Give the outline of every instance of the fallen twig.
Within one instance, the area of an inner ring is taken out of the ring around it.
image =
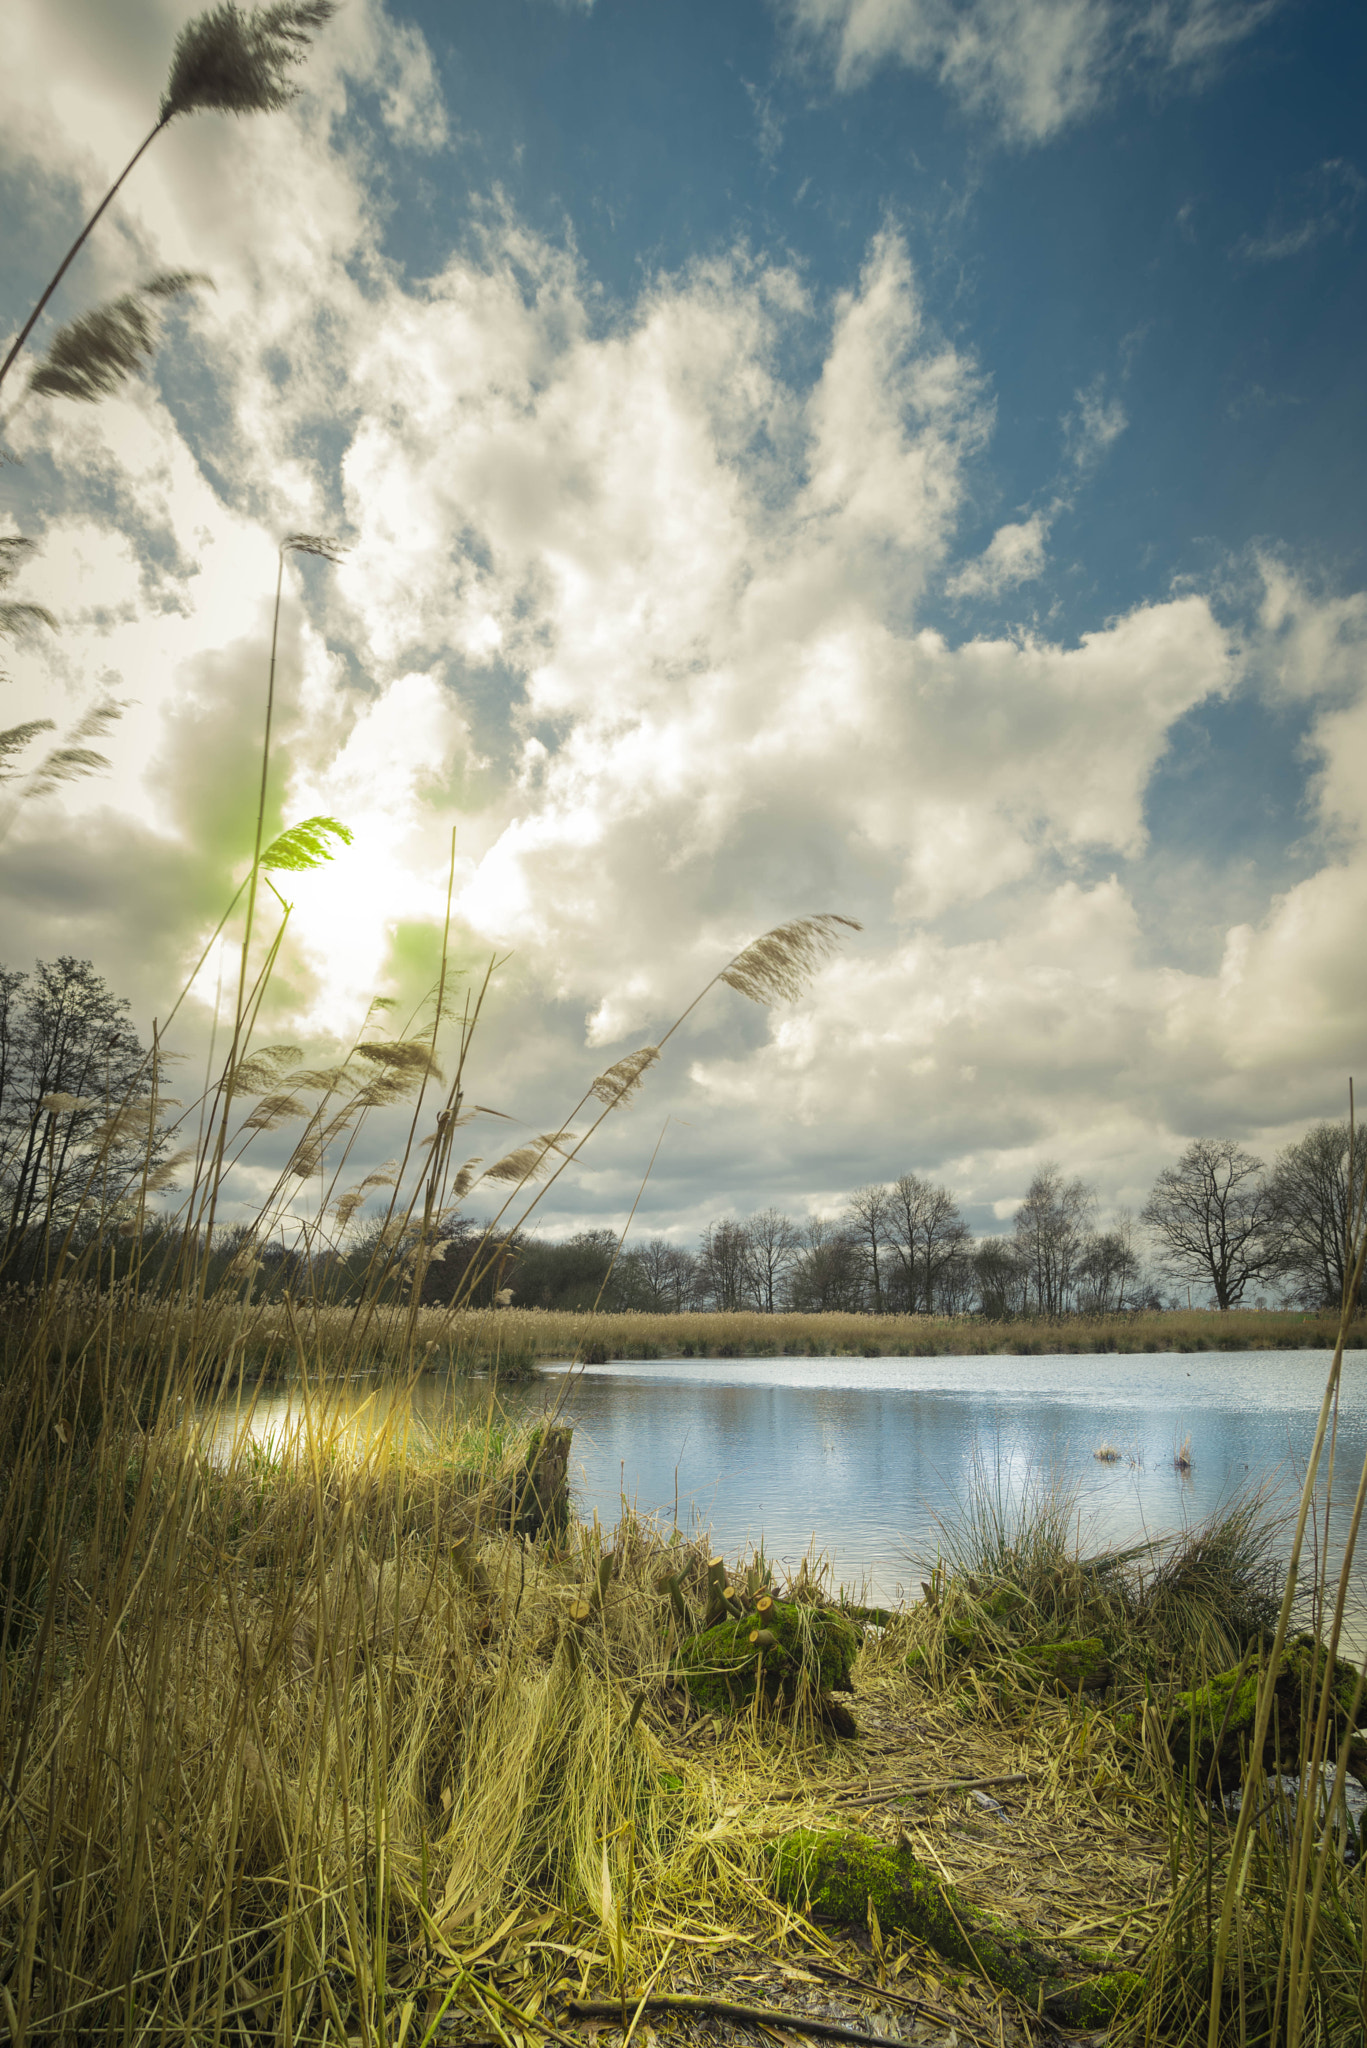
[[[1023,1783],[1038,1774],[1028,1771],[1004,1775],[969,1778],[954,1778],[893,1786],[878,1792],[858,1795],[837,1795],[837,1803],[855,1806],[872,1806],[892,1799],[944,1791],[964,1791]]]
[[[655,1992],[644,2000],[646,2009],[675,2009],[761,2025],[783,2028],[861,2044],[875,2044],[875,2048],[898,2048],[893,2038],[815,2016],[774,2008],[754,2006],[698,1995]],[[573,2018],[621,2018],[622,2001],[574,1999],[567,2001],[566,2011]]]

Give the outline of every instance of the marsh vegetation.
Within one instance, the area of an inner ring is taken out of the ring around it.
[[[521,1429],[490,1404],[451,1431],[421,1431],[401,1401],[358,1418],[352,1382],[366,1373],[404,1389],[434,1359],[509,1366],[633,1344],[919,1346],[966,1325],[848,1315],[592,1318],[473,1306],[540,1198],[646,1078],[673,1031],[595,1075],[564,1119],[492,1158],[463,1153],[484,991],[441,965],[423,1003],[398,1028],[378,1009],[335,1062],[310,1068],[295,1045],[260,1042],[290,914],[281,879],[326,859],[346,827],[320,816],[267,832],[275,644],[265,679],[261,787],[241,885],[220,922],[237,950],[230,1031],[204,1089],[170,1101],[163,1066],[183,991],[145,1047],[115,1028],[76,1091],[50,1075],[8,1131],[14,1282],[0,1306],[0,2009],[12,2042],[498,2044],[577,2040],[582,2019],[632,2040],[706,2019],[794,2032],[1012,2043],[1075,2020],[1158,2041],[1361,2041],[1367,1868],[1346,1794],[1364,1685],[1337,1657],[1366,1473],[1337,1585],[1305,1548],[1364,1251],[1361,1170],[1349,1152],[1342,1319],[1296,1525],[1282,1540],[1248,1499],[1182,1540],[1080,1556],[1066,1496],[1004,1497],[985,1477],[927,1565],[926,1598],[899,1612],[839,1604],[818,1570],[780,1581],[761,1552],[731,1561],[628,1514],[614,1530],[565,1514],[547,1464],[562,1453],[555,1414]],[[182,113],[277,107],[329,0],[285,0],[252,14],[218,5],[182,32],[159,117],[127,167]],[[55,336],[29,389],[36,399],[95,400],[147,357],[156,304],[190,279],[133,289]],[[796,996],[849,921],[824,913],[770,931],[724,964],[712,981],[760,1002]],[[267,1133],[289,1130],[289,1146],[255,1213],[222,1226],[230,1175]],[[472,1196],[491,1210],[451,1298],[427,1306],[429,1272]],[[30,796],[92,768],[98,711],[31,773]],[[291,1429],[263,1446],[251,1428],[262,1379],[285,1370],[300,1394]],[[362,1172],[362,1134],[386,1111],[409,1119],[393,1164]],[[275,623],[296,558],[335,559],[329,536],[291,534],[278,551]],[[285,1210],[305,1215],[293,1283],[266,1256]],[[384,1210],[363,1257],[333,1257],[368,1197]],[[17,598],[0,615],[11,632],[51,623]],[[721,1628],[729,1645],[724,1688],[702,1638]],[[0,755],[19,754],[39,729],[12,728]],[[0,550],[0,582],[23,557],[14,538]],[[1005,1325],[980,1322],[984,1348],[1003,1348]],[[1309,1640],[1294,1635],[1310,1580]]]

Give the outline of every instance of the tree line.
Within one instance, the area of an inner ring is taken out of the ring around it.
[[[611,1230],[587,1230],[560,1242],[516,1232],[492,1259],[479,1222],[462,1215],[450,1222],[422,1283],[428,1300],[498,1297],[526,1306],[609,1309],[979,1314],[992,1318],[1115,1313],[1182,1304],[1196,1288],[1227,1310],[1260,1292],[1310,1309],[1340,1305],[1353,1194],[1362,1202],[1365,1145],[1354,1145],[1347,1121],[1317,1123],[1269,1165],[1230,1139],[1200,1138],[1159,1175],[1139,1215],[1099,1227],[1096,1189],[1049,1163],[1037,1169],[1007,1231],[974,1237],[950,1189],[916,1172],[856,1189],[838,1216],[795,1220],[774,1207],[710,1223],[694,1248],[658,1236],[620,1249]],[[0,1270],[11,1280],[34,1268],[55,1232],[81,1237],[80,1214],[110,1219],[133,1187],[145,1198],[163,1178],[163,1143],[137,1113],[151,1086],[151,1061],[119,999],[88,962],[65,957],[25,973],[0,967]],[[317,1285],[327,1268],[328,1290],[346,1296],[354,1276],[404,1264],[404,1241],[378,1242],[382,1224],[359,1217],[347,1240],[304,1260],[286,1244],[257,1245],[259,1291]],[[213,1267],[229,1285],[241,1263],[231,1227]]]
[[[1159,1175],[1139,1217],[1097,1228],[1095,1189],[1049,1163],[1038,1168],[1007,1232],[974,1237],[949,1189],[916,1173],[856,1190],[838,1217],[796,1220],[773,1208],[708,1224],[695,1249],[658,1237],[620,1251],[614,1231],[590,1229],[560,1243],[514,1237],[488,1286],[523,1306],[680,1312],[687,1310],[977,1314],[993,1319],[1113,1314],[1187,1304],[1188,1289],[1210,1294],[1221,1311],[1239,1306],[1256,1286],[1307,1309],[1340,1307],[1355,1163],[1358,1201],[1362,1201],[1362,1153],[1345,1122],[1319,1122],[1268,1166],[1229,1139],[1200,1139]],[[463,1223],[428,1276],[429,1299],[440,1300],[460,1291],[480,1242],[477,1226]]]

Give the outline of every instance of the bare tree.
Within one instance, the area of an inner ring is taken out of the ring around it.
[[[981,1240],[972,1254],[971,1263],[981,1313],[990,1321],[1006,1320],[1024,1313],[1027,1306],[1030,1274],[1029,1265],[1011,1237],[995,1235]]]
[[[1065,1179],[1058,1165],[1049,1161],[1039,1167],[1012,1222],[1016,1247],[1026,1261],[1037,1314],[1062,1315],[1071,1305],[1095,1197],[1090,1187],[1079,1178]]]
[[[801,1248],[789,1273],[787,1289],[789,1306],[803,1312],[856,1311],[865,1304],[860,1243],[851,1232],[823,1218],[813,1217],[803,1226]]]
[[[1364,1173],[1367,1169],[1367,1141],[1357,1134],[1350,1149],[1350,1125],[1345,1121],[1316,1123],[1301,1140],[1278,1155],[1267,1184],[1276,1249],[1275,1266],[1278,1277],[1308,1305],[1340,1308],[1344,1296],[1351,1214],[1364,1200]]]
[[[749,1247],[746,1225],[732,1219],[724,1219],[708,1226],[701,1241],[697,1259],[698,1282],[702,1293],[714,1309],[725,1312],[737,1311],[746,1305]]]
[[[1199,1139],[1191,1144],[1176,1165],[1161,1172],[1140,1216],[1156,1237],[1164,1265],[1174,1274],[1212,1287],[1221,1312],[1238,1305],[1249,1282],[1276,1270],[1277,1245],[1272,1198],[1263,1178],[1263,1162],[1228,1139]]]
[[[639,1299],[637,1305],[656,1313],[678,1313],[693,1305],[695,1291],[695,1261],[688,1249],[657,1236],[627,1254],[633,1268],[633,1284]]]
[[[149,1124],[153,1064],[128,1019],[128,1003],[112,992],[90,963],[65,956],[54,962],[38,963],[32,975],[0,968],[0,1194],[6,1209],[0,1229],[7,1257],[46,1220],[63,1229],[88,1189],[95,1209],[120,1197],[141,1165],[155,1166],[165,1142]]]
[[[1085,1312],[1093,1314],[1121,1313],[1134,1306],[1141,1287],[1141,1260],[1133,1241],[1133,1223],[1129,1212],[1122,1211],[1113,1230],[1093,1232],[1085,1238],[1077,1264],[1077,1307]]]
[[[676,1248],[663,1238],[655,1237],[635,1247],[624,1256],[631,1261],[642,1307],[656,1313],[669,1312],[675,1307],[674,1269]]]
[[[783,1277],[798,1250],[799,1240],[796,1228],[790,1218],[771,1207],[749,1217],[746,1227],[749,1289],[761,1310],[767,1313],[774,1313]]]
[[[887,1186],[872,1184],[855,1191],[847,1205],[845,1221],[849,1231],[860,1239],[872,1289],[872,1306],[875,1313],[883,1313],[885,1305],[879,1254],[887,1247],[889,1226],[892,1218],[892,1200]]]
[[[956,1261],[962,1262],[971,1249],[971,1236],[950,1191],[913,1173],[901,1176],[888,1191],[888,1221],[885,1241],[894,1258],[900,1293],[909,1311],[932,1313],[939,1302],[947,1272]]]

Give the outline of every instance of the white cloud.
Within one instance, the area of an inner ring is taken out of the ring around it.
[[[956,597],[985,595],[996,597],[1006,590],[1038,577],[1045,567],[1045,548],[1049,522],[1042,513],[1034,513],[1028,520],[1005,524],[998,529],[982,555],[968,563],[947,581],[947,593]]]
[[[1121,401],[1106,394],[1104,377],[1098,374],[1086,388],[1078,390],[1074,396],[1074,408],[1062,421],[1067,455],[1075,470],[1085,472],[1094,468],[1128,426],[1128,416]]]
[[[108,248],[203,262],[220,288],[193,316],[207,402],[180,422],[149,386],[90,413],[32,412],[62,480],[30,590],[67,614],[61,640],[18,659],[15,716],[112,668],[137,702],[115,744],[115,775],[25,819],[6,852],[4,958],[86,949],[153,1014],[208,933],[249,841],[277,534],[344,523],[355,545],[342,569],[290,568],[278,730],[281,815],[334,810],[358,831],[355,849],[299,886],[283,1000],[303,1024],[345,1032],[387,975],[402,983],[412,932],[439,926],[454,821],[460,961],[515,944],[508,994],[480,1048],[483,1099],[554,1116],[570,1073],[674,1015],[736,946],[785,915],[830,907],[869,924],[805,1004],[767,1023],[724,995],[680,1060],[657,1076],[659,1100],[693,1120],[694,1185],[772,1173],[758,1197],[858,1178],[950,1158],[966,1191],[1009,1204],[1033,1147],[1130,1188],[1189,1119],[1317,1112],[1360,1027],[1364,599],[1316,595],[1265,562],[1261,618],[1240,643],[1199,593],[1163,594],[1065,645],[1019,630],[955,644],[922,624],[924,592],[941,585],[993,420],[982,369],[927,322],[905,243],[890,230],[873,238],[855,286],[823,302],[789,266],[737,251],[651,281],[631,305],[610,307],[573,252],[535,236],[497,196],[478,209],[479,233],[421,286],[383,262],[367,182],[374,139],[344,117],[352,75],[371,93],[386,33],[379,10],[359,6],[293,115],[257,125],[205,124],[153,157]],[[1321,765],[1312,798],[1341,851],[1258,922],[1231,934],[1218,975],[1186,975],[1152,958],[1126,873],[1146,853],[1145,791],[1177,718],[1248,682],[1311,707]],[[1004,525],[958,587],[998,593],[1043,570],[1048,513]],[[96,66],[43,142],[52,168],[104,147]],[[1078,468],[1097,460],[1125,423],[1100,383],[1079,394],[1069,444]],[[121,90],[125,112],[156,94],[161,55]],[[21,7],[26,47],[57,31]]]
[[[995,119],[1009,140],[1040,143],[1097,106],[1117,73],[1131,66],[1187,78],[1207,70],[1225,48],[1249,34],[1274,10],[1277,0],[1247,6],[1238,0],[1172,0],[1153,6],[1145,0],[785,0],[782,10],[799,42],[820,50],[832,66],[838,88],[852,91],[882,64],[893,63],[931,75],[969,111]]]

